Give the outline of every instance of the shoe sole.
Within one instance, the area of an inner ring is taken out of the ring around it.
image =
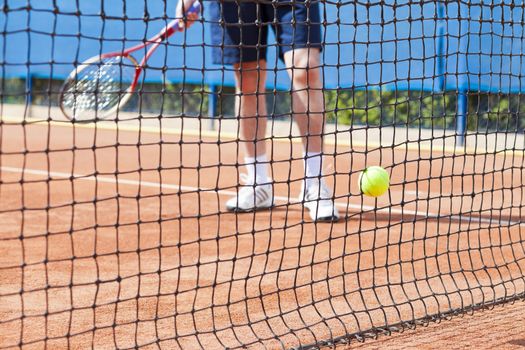
[[[312,221],[313,222],[335,222],[339,221],[340,217],[335,215],[328,215],[330,216],[317,217],[319,218],[315,219],[310,216],[310,218]],[[316,208],[315,206],[318,204],[314,204],[314,208],[316,209],[311,209],[309,205],[308,204],[310,203],[304,203],[304,208],[308,209],[309,213],[317,209]]]
[[[227,207],[226,208],[228,212],[239,213],[248,213],[252,212],[268,210],[274,207],[273,206],[272,204],[271,206],[254,208],[248,209],[235,208]]]
[[[332,222],[337,222],[341,219],[339,217],[335,216],[329,216],[327,217],[323,217],[319,218],[316,220],[311,220],[314,222],[327,222],[325,223]]]
[[[234,208],[226,207],[226,208],[228,212],[237,213],[248,213],[260,211],[268,210],[274,207],[275,206],[270,206],[266,207],[262,207],[250,209],[246,209]],[[328,216],[326,217],[321,217],[316,219],[318,220],[311,220],[314,222],[338,222],[341,218],[337,216]],[[309,210],[311,209],[306,208]]]

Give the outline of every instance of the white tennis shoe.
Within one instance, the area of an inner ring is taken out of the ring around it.
[[[315,185],[311,185],[304,189],[304,182],[299,199],[308,210],[312,221],[317,222],[335,222],[339,220],[339,212],[335,205],[331,191],[322,179]]]
[[[272,184],[264,184],[260,185],[245,185],[240,188],[236,196],[227,201],[226,205],[227,211],[240,212],[249,212],[271,208],[274,204],[273,192],[273,188]]]

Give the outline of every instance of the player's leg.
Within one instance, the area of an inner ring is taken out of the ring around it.
[[[310,217],[315,221],[333,221],[338,220],[339,214],[334,202],[332,192],[328,187],[323,177],[322,154],[323,135],[325,122],[323,86],[320,67],[321,35],[320,20],[318,2],[310,1],[308,7],[300,1],[292,7],[283,7],[279,14],[279,22],[283,23],[277,29],[282,54],[292,82],[292,107],[293,115],[303,138],[305,166],[305,179],[300,197],[304,202],[305,207],[309,209]]]
[[[212,20],[213,61],[218,64],[227,65],[233,65],[235,70],[237,97],[236,102],[236,115],[240,122],[239,138],[240,150],[244,151],[244,161],[247,171],[245,186],[241,186],[236,196],[230,199],[226,204],[227,209],[233,211],[250,211],[267,208],[273,206],[273,188],[268,175],[269,163],[266,154],[264,138],[266,131],[266,106],[264,92],[266,74],[265,69],[265,53],[267,28],[255,24],[260,22],[259,4],[252,2],[218,2],[211,1],[209,6]]]
[[[306,157],[308,159],[314,160],[315,164],[306,164],[307,183],[312,183],[316,181],[321,174],[320,161],[318,161],[319,156],[322,152],[322,140],[325,120],[324,109],[324,101],[322,80],[320,74],[320,56],[319,49],[315,48],[299,48],[299,49],[287,51],[284,55],[284,59],[292,82],[292,93],[291,93],[293,117],[301,134]]]
[[[266,154],[266,141],[265,141],[267,122],[267,114],[266,99],[264,93],[266,77],[266,61],[263,60],[234,64],[236,87],[236,98],[235,111],[236,115],[239,119],[240,129],[240,133],[239,138],[243,146],[245,154],[245,162],[247,170],[247,180],[248,184],[264,184],[269,183],[269,166]]]
[[[226,204],[228,210],[235,211],[250,211],[267,208],[273,206],[273,191],[269,176],[269,164],[266,152],[266,145],[265,138],[267,121],[266,117],[267,113],[264,91],[266,74],[265,70],[266,66],[264,59],[259,61],[245,62],[234,64],[236,85],[236,114],[239,119],[240,130],[239,140],[244,146],[244,161],[247,172],[245,179],[245,185],[238,191],[237,195],[229,200]]]
[[[304,186],[301,192],[301,197],[313,221],[334,221],[339,219],[338,211],[333,200],[332,192],[324,181],[322,165],[322,148],[325,117],[324,112],[324,99],[319,65],[320,61],[319,49],[313,48],[300,48],[284,53],[285,62],[292,81],[292,108],[294,117],[303,138],[305,166],[305,177]]]

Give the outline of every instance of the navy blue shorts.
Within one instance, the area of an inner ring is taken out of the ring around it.
[[[209,2],[212,23],[211,27],[213,63],[224,65],[255,61],[266,58],[268,30],[270,26],[276,35],[280,59],[288,51],[301,48],[317,48],[322,49],[321,40],[321,30],[319,0],[299,0],[257,1],[235,0],[218,0]]]

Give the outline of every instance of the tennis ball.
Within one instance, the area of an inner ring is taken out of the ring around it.
[[[367,168],[360,174],[359,179],[359,185],[362,192],[365,195],[373,197],[378,197],[384,194],[389,188],[390,182],[389,175],[386,170],[379,166],[372,166]]]

